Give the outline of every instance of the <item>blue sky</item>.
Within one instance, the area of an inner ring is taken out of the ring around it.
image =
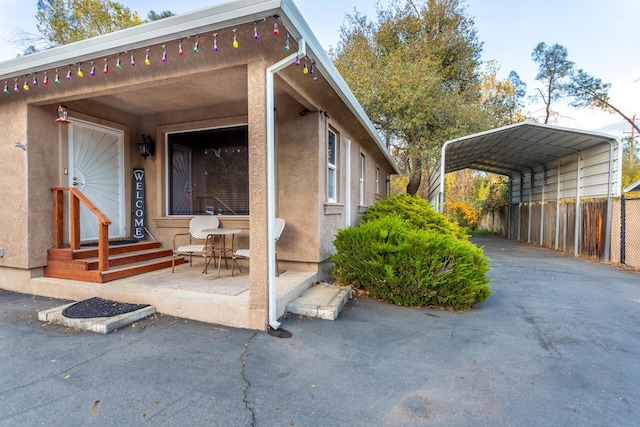
[[[603,2],[576,0],[468,0],[464,3],[470,16],[474,18],[480,41],[484,42],[483,61],[494,60],[500,65],[500,77],[505,77],[514,69],[527,84],[528,95],[532,95],[539,84],[534,80],[538,69],[529,56],[537,43],[543,41],[548,44],[559,43],[567,48],[570,60],[590,74],[612,84],[610,95],[612,103],[629,115],[640,114],[640,0],[610,0]],[[326,50],[338,43],[340,27],[346,14],[356,9],[370,17],[375,17],[374,0],[293,0]],[[35,17],[37,0],[0,0],[0,61],[11,59],[20,52],[9,44],[14,30],[36,33]],[[619,136],[630,129],[618,116],[558,106],[563,116],[557,124],[564,126],[613,133]],[[161,0],[119,0],[145,17],[149,10],[159,12],[166,10],[179,13],[221,3],[223,0],[183,0],[179,1]],[[535,116],[539,106],[532,106],[527,109]],[[389,0],[379,0],[385,6]]]

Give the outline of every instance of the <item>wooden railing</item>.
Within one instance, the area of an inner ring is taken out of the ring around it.
[[[72,250],[79,249],[81,244],[80,233],[80,201],[97,217],[98,223],[98,267],[99,271],[107,271],[109,262],[109,226],[111,222],[81,191],[75,188],[52,188],[54,196],[54,248],[63,248],[64,244],[64,192],[68,190],[70,201],[69,205],[70,233],[70,240],[69,245]]]

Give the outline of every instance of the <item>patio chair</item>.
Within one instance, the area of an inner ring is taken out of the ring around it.
[[[207,273],[207,269],[210,262],[214,257],[213,244],[213,236],[203,230],[215,229],[219,227],[219,220],[217,216],[206,215],[204,216],[195,216],[190,220],[188,233],[179,233],[174,236],[173,247],[172,274],[174,272],[176,256],[189,256],[189,262],[192,267],[192,259],[193,255],[199,255],[205,258],[205,265],[202,273]],[[178,246],[178,240],[187,240],[182,236],[189,236],[188,244]]]
[[[246,248],[246,249],[241,248],[236,250],[238,240],[239,241],[242,239],[248,239],[248,236],[239,236],[233,241],[232,260],[232,276],[234,275],[234,271],[236,264],[241,274],[242,273],[241,266],[237,263],[237,259],[250,259],[250,249]],[[276,244],[280,237],[285,226],[285,220],[281,218],[275,218],[274,227],[274,232],[275,238]],[[280,271],[278,264],[277,249],[275,254],[276,268],[276,276],[279,276]]]

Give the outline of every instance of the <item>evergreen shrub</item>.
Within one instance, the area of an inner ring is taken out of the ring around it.
[[[433,209],[430,203],[421,198],[404,194],[406,195],[394,195],[378,202],[369,208],[362,218],[362,222],[366,222],[392,215],[400,218],[404,220],[415,228],[423,230],[428,230],[454,237],[460,239],[467,240],[468,236],[465,230],[457,224],[450,221],[443,215]]]
[[[418,199],[411,196],[393,196],[371,207],[358,227],[350,227],[339,231],[334,242],[337,252],[332,258],[334,265],[333,273],[343,283],[366,292],[373,298],[405,306],[436,306],[459,310],[466,310],[486,300],[490,294],[486,272],[488,268],[488,259],[484,257],[481,249],[469,242],[459,227],[448,223],[425,202],[427,213],[421,218],[424,206]],[[399,206],[409,206],[408,212],[398,212]]]

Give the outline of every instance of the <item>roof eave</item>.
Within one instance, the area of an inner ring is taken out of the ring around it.
[[[0,63],[0,80],[30,73],[41,69],[58,67],[85,61],[91,58],[116,54],[145,46],[167,42],[179,38],[198,34],[259,19],[277,13],[283,0],[236,0],[184,13],[145,24],[65,45],[6,61]]]
[[[294,28],[300,33],[295,36],[299,36],[305,39],[309,51],[313,52],[313,56],[316,61],[316,66],[343,101],[350,111],[355,115],[372,138],[384,154],[386,159],[393,168],[396,174],[400,174],[400,170],[391,156],[386,146],[375,127],[328,56],[304,19],[292,0],[282,0],[281,7],[285,15],[284,19],[289,19]]]

